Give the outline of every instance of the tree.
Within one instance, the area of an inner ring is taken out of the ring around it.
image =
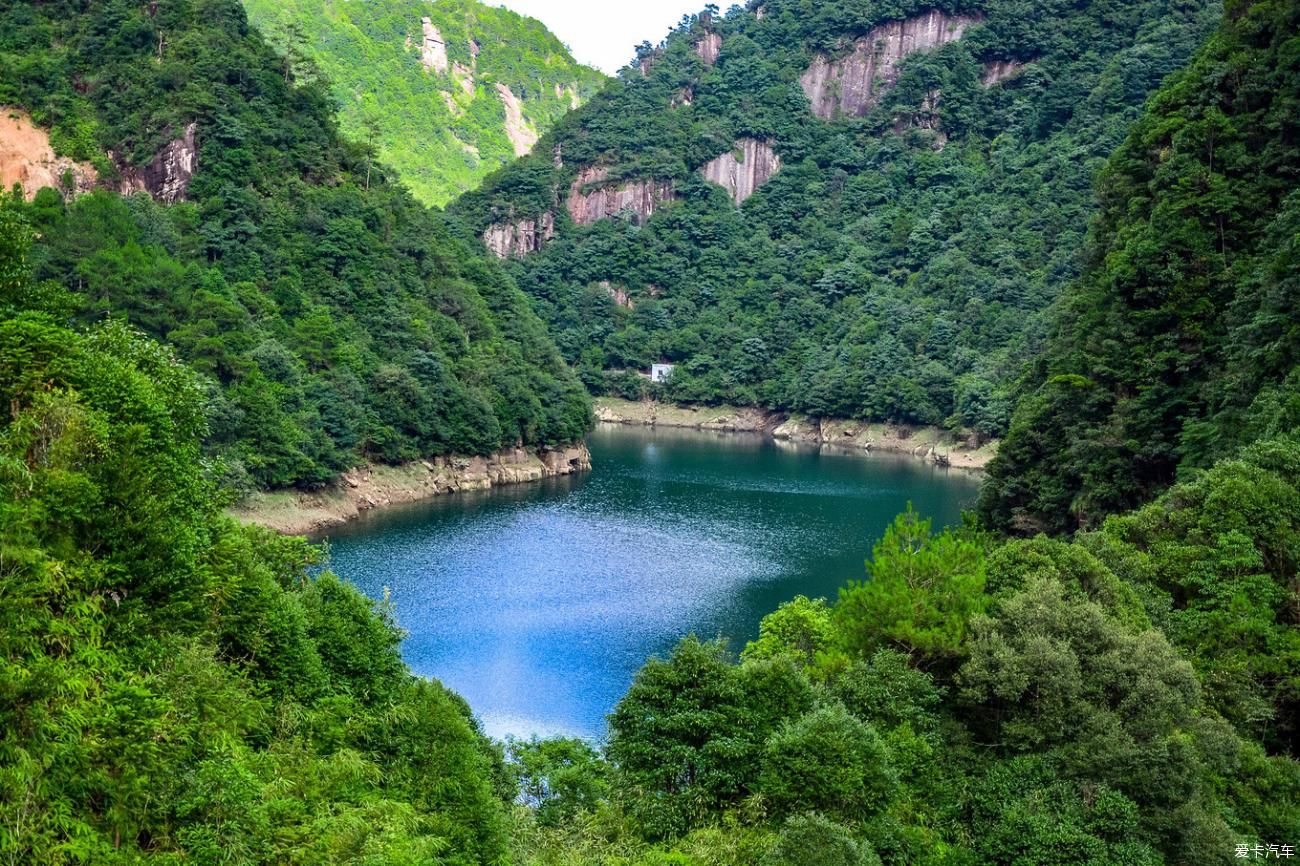
[[[869,581],[851,581],[842,589],[834,613],[836,629],[847,649],[860,656],[872,654],[878,648],[891,646],[916,655],[925,665],[950,661],[963,655],[969,619],[984,607],[984,555],[980,545],[949,530],[934,536],[929,519],[924,520],[910,508],[898,517],[875,546],[868,564]]]
[[[838,702],[819,708],[782,726],[768,740],[765,746],[759,790],[779,816],[814,811],[844,821],[860,820],[884,809],[895,790],[897,781],[887,750],[874,728],[850,714]]]
[[[789,657],[805,667],[813,666],[821,655],[833,646],[833,633],[831,611],[824,599],[811,600],[801,595],[781,605],[778,609],[761,620],[758,639],[747,644],[742,652],[743,660]]]

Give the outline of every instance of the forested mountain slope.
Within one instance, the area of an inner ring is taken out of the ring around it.
[[[1021,385],[1015,419],[986,489],[983,511],[995,526],[1019,531],[1066,530],[1143,501],[1172,482],[1178,472],[1208,465],[1245,442],[1300,426],[1300,283],[1297,244],[1300,239],[1300,7],[1291,2],[1231,3],[1227,21],[1185,70],[1164,88],[1103,172],[1100,183],[1102,209],[1088,255],[1089,271],[1062,299],[1049,344]]]
[[[24,213],[41,237],[31,256],[37,277],[62,289],[31,301],[65,321],[87,323],[118,316],[173,345],[208,384],[210,452],[222,458],[228,483],[236,487],[320,484],[363,459],[394,461],[450,452],[484,454],[506,445],[568,442],[583,435],[590,415],[586,397],[508,275],[387,178],[371,152],[340,137],[326,90],[318,83],[298,84],[284,62],[249,26],[238,0],[183,0],[156,5],[112,0],[96,4],[11,2],[0,11],[0,104],[12,106],[0,131],[29,130],[22,109],[63,156],[81,162],[28,204],[6,203]],[[150,192],[123,198],[113,190]]]
[[[510,266],[570,360],[593,391],[635,389],[637,380],[612,372],[663,360],[679,364],[666,394],[677,400],[758,404],[821,415],[964,426],[997,436],[1009,421],[1007,387],[1043,335],[1042,311],[1080,271],[1079,252],[1095,204],[1092,177],[1125,135],[1152,89],[1188,59],[1218,15],[1214,2],[1117,2],[825,3],[775,0],[691,18],[660,47],[642,46],[638,63],[540,142],[533,156],[508,167],[453,206]]]
[[[566,113],[591,97],[605,81],[604,75],[573,60],[565,46],[537,20],[471,0],[367,0],[361,4],[321,0],[243,0],[251,21],[293,64],[308,58],[323,72],[340,107],[339,121],[345,134],[357,141],[375,139],[381,160],[396,171],[418,200],[436,206],[477,185],[485,175],[525,152]]]
[[[384,611],[333,575],[307,576],[318,555],[302,541],[237,526],[222,514],[199,447],[211,394],[204,382],[169,352],[117,321],[75,333],[43,313],[8,314],[15,304],[48,292],[33,283],[24,261],[30,230],[10,210],[0,214],[0,420],[0,860],[12,864],[274,864],[298,863],[487,864],[503,857],[509,787],[498,752],[479,732],[463,701],[436,683],[413,678],[397,651],[402,634]]]
[[[315,565],[310,547],[226,521],[206,446],[245,471],[315,479],[351,457],[556,435],[584,426],[586,405],[512,282],[336,135],[320,89],[289,87],[278,57],[247,30],[234,0],[137,4],[111,1],[9,4],[0,18],[0,93],[44,126],[5,114],[22,154],[44,127],[63,156],[54,191],[0,201],[0,861],[18,864],[392,864],[410,866],[1203,866],[1294,855],[1300,824],[1300,491],[1294,391],[1292,267],[1297,18],[1290,1],[1236,2],[1189,72],[1169,82],[1108,169],[1092,268],[1061,307],[1083,344],[1073,349],[1059,328],[1018,412],[989,514],[1016,528],[1042,519],[1072,470],[1058,439],[1027,440],[1036,420],[1112,418],[1179,442],[1252,443],[1132,510],[1068,539],[1003,539],[974,524],[938,534],[915,512],[899,516],[834,603],[798,598],[771,614],[739,656],[693,637],[645,665],[613,712],[605,746],[563,739],[496,746],[482,737],[461,699],[404,668],[389,612]],[[561,216],[548,250],[605,241],[612,256],[636,254],[623,240],[724,224],[720,191],[676,177],[606,186],[589,174],[577,214],[667,203],[645,226],[605,218],[579,233]],[[853,68],[810,62],[809,88],[827,115],[871,101],[873,40]],[[885,30],[880,39],[947,41],[946,53],[982,31],[950,10]],[[777,163],[748,144],[709,171],[741,192]],[[811,3],[797,10],[810,35],[841,32],[850,7]],[[555,179],[550,160],[506,172],[491,195],[531,177],[544,192]],[[1215,411],[1184,413],[1183,379],[1153,377],[1143,363],[1184,367],[1187,387]],[[1093,417],[1050,389],[1090,385],[1103,381]],[[1046,499],[1026,501],[1012,476],[1028,465]],[[751,199],[753,207],[805,161],[782,155],[780,172]],[[907,146],[871,131],[871,114],[844,140]],[[728,42],[703,38],[696,58],[722,63]],[[505,250],[536,237],[509,227],[491,235]],[[1092,5],[1098,21],[1122,21],[1128,4]],[[133,329],[131,322],[174,343],[183,358]],[[171,205],[103,189],[144,189]],[[639,73],[608,98],[638,92]]]

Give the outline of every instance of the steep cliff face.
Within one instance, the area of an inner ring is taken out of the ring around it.
[[[975,15],[951,16],[939,10],[931,10],[925,14],[877,26],[855,41],[848,55],[833,60],[820,53],[799,80],[815,115],[825,120],[863,116],[897,82],[901,61],[911,54],[932,50],[944,44],[960,39],[966,29],[983,19]]]
[[[101,179],[92,165],[56,155],[51,145],[48,133],[33,123],[29,115],[17,110],[0,108],[0,188],[7,190],[17,183],[30,199],[40,188],[51,187],[76,196],[108,183],[108,178]],[[189,123],[181,136],[165,145],[146,166],[138,167],[124,166],[113,154],[109,154],[118,164],[120,176],[115,188],[123,195],[144,192],[169,205],[184,200],[191,179],[197,167],[197,124]]]
[[[619,307],[630,310],[635,309],[635,302],[633,301],[627,288],[623,286],[614,284],[607,280],[602,280],[599,285]]]
[[[989,87],[1018,75],[1025,66],[1025,62],[1017,60],[994,60],[985,63],[981,75],[981,82],[985,87]]]
[[[438,28],[434,25],[429,17],[422,17],[421,22],[422,27],[421,62],[427,71],[442,73],[447,73],[449,66],[449,60],[446,48],[446,44]]]
[[[119,191],[124,195],[142,191],[167,204],[172,204],[184,200],[191,180],[197,167],[197,124],[193,122],[187,124],[182,135],[167,144],[148,165],[138,168],[123,168]]]
[[[717,157],[701,168],[701,173],[708,181],[724,186],[737,206],[741,204],[781,169],[781,160],[768,142],[749,138],[744,138],[737,141],[731,150]]]
[[[51,146],[48,133],[33,123],[29,115],[15,109],[0,107],[0,190],[8,191],[16,184],[20,185],[25,196],[30,199],[40,188],[49,187],[64,189],[66,180],[70,182],[69,192],[75,195],[89,190],[97,184],[98,178],[94,166],[57,156]]]
[[[522,105],[509,86],[502,83],[496,83],[495,88],[504,106],[506,115],[505,125],[506,133],[514,148],[515,156],[527,155],[538,140],[538,133],[525,119]]]
[[[653,214],[675,198],[673,182],[653,179],[637,179],[611,184],[604,184],[609,170],[604,167],[587,167],[582,170],[571,185],[566,205],[568,212],[576,224],[586,225],[627,212],[632,213],[636,222],[641,225]]]
[[[521,258],[530,253],[541,249],[544,244],[555,236],[555,217],[549,210],[536,219],[524,219],[494,223],[484,231],[483,240],[488,249],[499,258]]]
[[[722,35],[716,32],[708,31],[694,44],[696,53],[706,65],[713,65],[717,61],[722,45]]]

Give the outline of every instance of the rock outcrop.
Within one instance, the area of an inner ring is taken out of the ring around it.
[[[192,122],[186,125],[182,136],[170,142],[160,150],[149,164],[143,167],[122,169],[119,190],[122,195],[143,191],[162,202],[172,204],[184,200],[190,183],[197,166],[197,124]]]
[[[722,39],[721,34],[711,31],[706,31],[700,39],[695,44],[695,52],[706,65],[713,65],[717,61],[722,45]]]
[[[521,258],[530,253],[541,249],[543,245],[554,237],[555,231],[554,214],[548,211],[533,219],[523,219],[499,222],[491,225],[484,231],[483,240],[488,249],[500,258]]]
[[[556,82],[554,86],[555,95],[558,100],[567,96],[571,109],[576,110],[581,104],[581,100],[579,96],[575,85],[562,86],[560,83]]]
[[[438,28],[434,25],[429,17],[424,17],[421,22],[422,26],[421,61],[426,71],[432,71],[444,74],[449,71],[449,61],[445,43]]]
[[[457,62],[452,62],[452,77],[466,95],[470,97],[474,97],[476,85],[474,74],[474,70]]]
[[[653,214],[675,198],[672,182],[654,179],[636,179],[613,183],[605,183],[609,169],[602,167],[588,167],[581,170],[571,185],[566,207],[574,222],[580,225],[590,225],[602,219],[630,213],[638,224],[642,224]]]
[[[497,83],[495,88],[504,106],[506,115],[505,130],[517,157],[527,155],[538,140],[537,132],[523,115],[523,106],[508,85]]]
[[[982,86],[989,87],[1018,75],[1025,65],[1024,61],[1012,60],[994,60],[985,63],[981,75]]]
[[[24,196],[30,199],[40,188],[53,187],[75,196],[93,189],[99,181],[94,166],[56,155],[51,146],[48,133],[33,123],[29,115],[15,109],[0,107],[0,189],[7,192],[17,183],[21,186]]]
[[[585,444],[579,443],[568,447],[531,450],[520,448],[505,449],[484,457],[441,456],[398,466],[367,465],[351,469],[332,485],[319,492],[283,492],[255,495],[230,511],[237,520],[268,527],[286,534],[309,534],[356,519],[363,513],[373,509],[414,502],[449,493],[487,490],[496,486],[526,483],[590,470],[592,461]]]
[[[741,204],[781,169],[781,161],[768,142],[749,138],[737,140],[732,150],[719,156],[701,168],[701,172],[705,179],[724,187],[737,205]]]
[[[613,284],[607,280],[601,280],[599,285],[619,307],[630,310],[635,309],[635,303],[631,298],[630,294],[627,288],[623,286]]]
[[[931,133],[931,142],[936,149],[942,150],[947,142],[947,135],[943,130],[939,111],[941,100],[940,90],[931,90],[926,93],[918,107],[896,117],[893,126],[894,132],[902,134],[910,130],[924,130]]]
[[[102,182],[93,166],[56,155],[51,147],[48,133],[32,123],[30,116],[21,111],[0,108],[0,184],[7,190],[17,183],[29,199],[42,187],[54,187],[74,197],[110,182],[105,178]],[[197,165],[197,124],[192,122],[185,127],[182,135],[167,144],[143,167],[125,166],[117,155],[109,154],[119,166],[119,177],[116,188],[122,196],[144,191],[162,203],[171,204],[184,200]]]
[[[931,10],[921,15],[879,25],[854,42],[852,50],[844,56],[834,59],[819,54],[800,80],[815,115],[825,120],[861,116],[874,106],[897,81],[902,60],[911,54],[932,50],[944,44],[960,39],[966,29],[982,20],[978,15],[951,16],[939,10]]]

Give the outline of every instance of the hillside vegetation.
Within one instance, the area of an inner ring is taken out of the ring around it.
[[[1184,473],[1203,468],[1246,442],[1300,427],[1300,336],[1299,321],[1300,153],[1295,140],[1300,124],[1299,7],[1288,2],[1237,3],[1230,8],[1230,26],[1219,29],[1184,72],[1163,89],[1100,176],[1101,211],[1088,253],[1089,270],[1065,296],[1053,318],[1052,338],[1018,389],[1018,412],[987,489],[983,512],[994,525],[1023,532],[1069,530],[1142,502]]]
[[[341,138],[321,83],[298,84],[277,54],[249,27],[236,0],[197,0],[152,6],[115,0],[93,4],[9,3],[0,14],[0,102],[28,110],[68,155],[98,163],[103,181],[157,164],[155,154],[183,151],[161,167],[168,206],[147,195],[124,197],[102,189],[76,198],[45,188],[28,204],[11,201],[41,236],[31,256],[36,278],[66,290],[32,302],[65,321],[90,324],[110,317],[125,320],[175,347],[208,388],[208,453],[219,458],[226,485],[235,489],[321,485],[362,460],[398,461],[445,453],[485,454],[509,444],[551,445],[581,438],[590,420],[586,397],[510,278],[389,178],[370,150]],[[185,130],[193,128],[192,177],[184,173]]]
[[[986,436],[1001,435],[1010,421],[1010,385],[1045,334],[1044,309],[1082,270],[1079,254],[1095,205],[1092,177],[1126,134],[1152,90],[1190,57],[1219,11],[1213,2],[1152,0],[1116,2],[825,3],[775,0],[690,18],[660,46],[642,45],[641,60],[586,106],[559,123],[530,158],[508,167],[454,206],[501,253],[590,390],[634,397],[641,383],[617,371],[663,360],[679,364],[665,395],[680,401],[760,405],[814,415],[970,428]]]
[[[342,3],[323,0],[243,0],[251,21],[292,62],[310,61],[329,82],[343,131],[357,141],[375,141],[381,161],[394,169],[419,201],[437,206],[478,185],[484,176],[514,159],[567,112],[589,99],[605,81],[604,75],[573,60],[566,47],[537,20],[472,0],[367,0],[363,3]],[[519,118],[512,118],[510,100],[518,101]]]
[[[1294,577],[1300,558],[1300,443],[1293,435],[1262,443],[1147,506],[1074,541],[1002,541],[969,529],[935,535],[916,513],[902,514],[871,553],[867,581],[850,583],[833,606],[800,597],[770,615],[736,662],[721,644],[689,639],[644,667],[611,716],[607,749],[568,739],[510,743],[504,753],[481,736],[462,700],[409,674],[396,651],[401,636],[387,612],[329,573],[309,576],[313,549],[224,519],[200,456],[206,398],[202,381],[171,354],[118,322],[75,333],[38,311],[0,321],[0,580],[0,853],[15,863],[633,864],[637,866],[862,866],[866,864],[1186,864],[1234,863],[1236,850],[1290,837],[1300,821],[1300,765],[1294,760],[1300,668]],[[29,230],[9,211],[0,218],[0,300],[9,305],[44,295],[23,264]]]
[[[308,544],[236,525],[220,514],[233,479],[311,483],[352,459],[581,434],[589,413],[584,397],[509,275],[387,179],[371,153],[338,137],[323,89],[298,85],[231,0],[156,3],[11,3],[0,15],[0,100],[35,114],[64,154],[97,162],[101,186],[145,164],[196,123],[197,169],[191,178],[158,168],[179,203],[68,189],[0,198],[0,861],[8,864],[466,866],[1205,866],[1284,857],[1300,840],[1300,440],[1295,416],[1291,252],[1300,23],[1288,0],[1235,0],[1185,72],[1165,82],[1103,173],[1102,206],[1085,272],[1060,304],[1045,355],[1021,382],[1010,435],[981,507],[986,520],[938,533],[911,509],[896,519],[834,602],[796,597],[762,620],[758,638],[735,653],[694,636],[645,664],[610,716],[608,741],[488,742],[462,699],[405,668],[391,611],[325,570]],[[1070,114],[1129,75],[1156,76],[1132,55],[1091,80],[1076,59],[1159,12],[1171,38],[1201,7],[1101,2],[1060,9],[1055,29],[1018,6],[1023,39],[1078,73],[1029,96],[999,96],[973,119]],[[602,242],[611,268],[678,230],[683,246],[777,201],[775,178],[736,214],[718,189],[683,178],[666,167],[676,197],[647,221],[602,218],[583,230],[565,222],[516,271],[535,286],[568,255]],[[881,9],[774,1],[724,21],[803,28],[810,51],[883,20]],[[501,173],[478,201],[502,210],[462,218],[539,220],[546,207],[522,208],[557,180],[553,161],[530,161]],[[830,138],[917,165],[961,153],[991,172],[955,131],[941,152],[872,129],[873,115],[828,126]],[[637,115],[600,114],[598,106],[570,121],[563,159],[596,159],[601,128],[626,141]],[[683,34],[596,101],[658,97],[656,71],[696,50]],[[742,311],[715,281],[716,305],[693,307],[708,352],[747,351],[709,310]],[[873,174],[846,171],[837,190],[788,150],[777,177],[801,176],[826,207]],[[945,253],[972,256],[1029,243],[1014,220]],[[683,303],[664,280],[660,301],[638,292],[634,316],[667,317]],[[988,5],[987,25],[933,54],[953,60],[1013,7]],[[951,191],[938,179],[889,186],[901,202]],[[844,332],[845,347],[887,344],[882,330]],[[1134,450],[1151,446],[1161,473],[1146,472]],[[865,368],[840,358],[825,369],[847,378]],[[816,236],[820,211],[786,242]],[[606,309],[597,281],[582,314]],[[674,389],[709,380],[688,365]],[[1075,174],[1063,156],[1041,180]],[[1042,526],[1062,537],[1008,538]],[[791,80],[760,92],[788,98]],[[583,208],[625,200],[607,191]]]

